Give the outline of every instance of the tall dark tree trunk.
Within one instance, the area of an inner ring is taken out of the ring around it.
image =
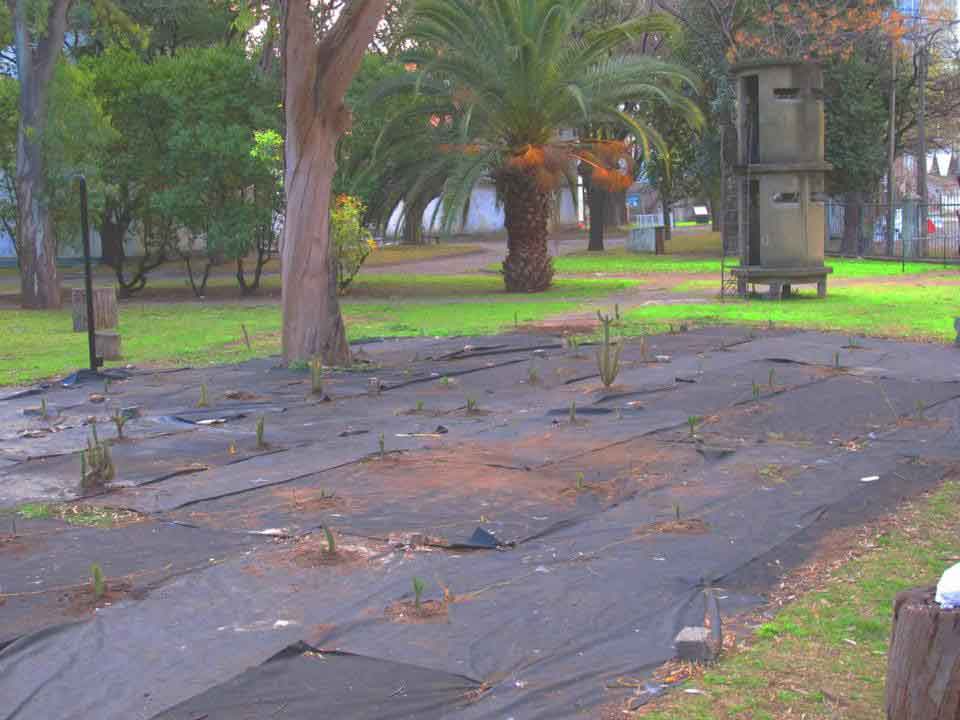
[[[626,203],[626,191],[612,191],[600,189],[600,193],[604,198],[604,221],[605,227],[608,226],[616,228],[625,225],[628,221]]]
[[[722,227],[721,222],[722,211],[723,213],[721,194],[721,188],[718,183],[715,187],[711,188],[709,199],[711,222],[711,230],[714,232],[720,232]]]
[[[863,203],[863,192],[846,192],[845,196],[844,225],[841,254],[845,257],[856,257],[860,250],[860,238]]]
[[[56,263],[57,245],[47,201],[46,172],[43,144],[47,121],[50,85],[65,36],[67,12],[72,0],[49,0],[45,26],[45,35],[41,35],[31,27],[36,21],[28,7],[30,0],[12,0],[11,5],[14,18],[14,36],[17,58],[17,72],[20,83],[20,119],[17,137],[16,193],[18,202],[17,231],[20,250],[21,301],[24,308],[59,308],[62,301]]]
[[[505,222],[508,238],[508,253],[502,267],[507,292],[542,292],[550,287],[554,274],[553,265],[548,250],[548,226],[550,211],[550,193],[541,187],[534,172],[528,169],[506,168],[497,176],[498,192],[504,203]]]
[[[305,361],[320,355],[327,364],[346,365],[351,358],[337,293],[336,270],[331,254],[329,224],[331,185],[336,168],[335,151],[339,136],[351,126],[351,113],[344,103],[345,95],[381,19],[388,0],[354,0],[344,7],[333,28],[318,43],[307,0],[284,0],[282,33],[286,130],[285,157],[287,201],[282,248],[283,354],[286,362]]]
[[[661,198],[662,208],[662,215],[664,226],[664,235],[665,245],[669,243],[672,237],[672,224],[673,218],[672,207],[673,203],[671,198]]]
[[[423,222],[423,217],[429,202],[419,198],[414,201],[405,209],[401,243],[405,245],[420,245],[424,244]]]
[[[117,208],[112,201],[108,200],[99,229],[101,241],[101,259],[104,264],[114,269],[121,268],[126,258],[125,253],[124,243],[131,221],[129,214]]]
[[[588,251],[595,252],[601,252],[605,250],[604,240],[607,215],[607,193],[591,184],[588,191],[588,201],[590,221],[589,228],[589,238]]]

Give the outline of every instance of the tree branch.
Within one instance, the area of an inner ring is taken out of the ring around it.
[[[331,31],[323,37],[318,47],[317,60],[321,72],[316,77],[318,104],[339,108],[351,82],[358,69],[364,53],[372,40],[389,0],[354,0],[344,10]]]

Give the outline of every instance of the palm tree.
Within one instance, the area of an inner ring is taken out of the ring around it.
[[[420,99],[387,126],[378,145],[379,161],[392,165],[393,199],[403,199],[407,207],[423,207],[422,191],[435,193],[438,180],[443,182],[443,222],[448,230],[464,215],[473,188],[482,178],[493,178],[504,213],[509,247],[502,271],[508,292],[537,292],[549,288],[554,273],[548,250],[548,223],[553,193],[565,178],[571,181],[577,161],[592,166],[592,181],[622,188],[632,182],[629,148],[623,144],[586,138],[560,139],[561,130],[617,124],[628,129],[634,141],[644,148],[663,145],[659,134],[636,113],[625,112],[626,107],[646,108],[658,104],[680,111],[696,125],[701,113],[690,97],[698,82],[692,74],[680,67],[649,56],[614,55],[616,49],[647,32],[672,33],[676,26],[665,15],[655,14],[606,27],[580,32],[590,0],[414,0],[405,38],[412,49],[403,57],[410,71],[381,89],[381,96],[413,93]],[[417,118],[419,129],[432,139],[434,152],[424,153],[410,139],[412,112]]]

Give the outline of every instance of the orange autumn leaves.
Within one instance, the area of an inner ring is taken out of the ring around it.
[[[504,162],[505,169],[533,173],[541,187],[547,189],[556,188],[577,162],[589,166],[592,183],[608,191],[623,191],[634,183],[634,165],[632,147],[627,142],[610,140],[588,140],[578,142],[558,143],[546,145],[528,145],[515,151]]]
[[[794,0],[790,2],[770,2],[766,11],[757,17],[754,29],[738,31],[734,38],[735,44],[728,52],[731,61],[760,57],[769,58],[798,58],[806,60],[834,58],[847,59],[852,55],[858,40],[871,33],[880,33],[895,41],[899,41],[907,31],[907,18],[878,0],[862,0],[852,3],[835,0]]]

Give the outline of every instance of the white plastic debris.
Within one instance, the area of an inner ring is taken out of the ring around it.
[[[878,476],[867,476],[869,477],[865,477],[861,478],[860,482],[863,483],[870,483],[878,481],[881,478]]]
[[[935,601],[944,609],[956,609],[960,608],[960,562],[946,571],[941,578],[937,586]]]

